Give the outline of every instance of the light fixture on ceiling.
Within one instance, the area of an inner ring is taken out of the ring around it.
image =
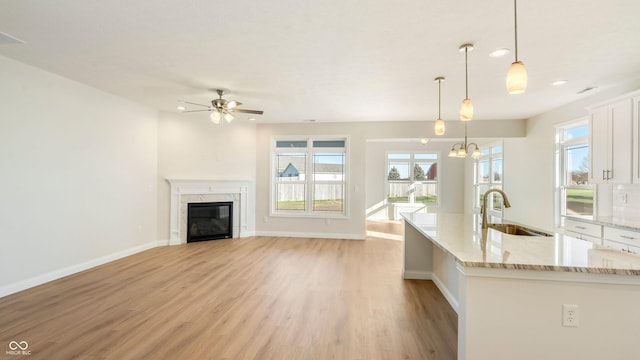
[[[495,58],[504,56],[510,53],[510,50],[507,48],[501,48],[495,50],[490,53],[489,52],[489,57]]]
[[[482,158],[482,153],[479,147],[476,143],[467,143],[467,123],[465,123],[464,142],[462,143],[457,143],[453,145],[449,153],[448,157],[467,158],[468,152],[473,146],[473,150],[470,156],[474,159]]]
[[[507,75],[506,82],[507,90],[509,94],[517,94],[525,92],[527,85],[527,72],[525,66],[523,62],[518,60],[518,52],[517,19],[517,0],[514,0],[514,11],[515,55],[515,61],[511,65]]]
[[[556,80],[551,83],[552,86],[558,86],[566,84],[569,81],[567,80]]]
[[[441,76],[435,78],[435,80],[438,84],[438,117],[436,121],[435,122],[434,130],[435,134],[436,135],[440,136],[445,134],[445,123],[441,118],[441,82],[445,80],[445,78]]]
[[[464,44],[459,47],[460,52],[464,51],[465,55],[465,98],[462,103],[460,110],[460,120],[464,121],[468,121],[472,120],[473,114],[473,104],[468,95],[468,61],[467,56],[469,51],[473,50],[473,44]]]

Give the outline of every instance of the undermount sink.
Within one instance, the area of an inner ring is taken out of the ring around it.
[[[531,229],[520,225],[514,224],[497,224],[489,223],[488,227],[504,233],[509,235],[530,236],[543,236],[550,237],[554,235],[548,233],[537,230]]]

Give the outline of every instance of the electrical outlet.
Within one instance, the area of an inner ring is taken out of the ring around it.
[[[563,304],[563,326],[568,327],[578,327],[579,315],[578,309],[578,305],[572,304]]]

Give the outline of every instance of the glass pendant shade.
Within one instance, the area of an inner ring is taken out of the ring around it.
[[[463,121],[468,121],[472,120],[473,114],[473,105],[471,100],[467,98],[463,100],[460,110],[460,120]]]
[[[436,135],[440,136],[445,134],[445,122],[441,119],[437,119],[435,122],[434,130],[435,134]]]
[[[479,148],[476,146],[471,155],[473,159],[478,159],[483,156]]]
[[[506,83],[507,90],[509,94],[517,94],[525,92],[527,85],[528,78],[526,69],[524,63],[521,61],[516,61],[512,63],[512,64],[508,72]]]
[[[467,156],[467,152],[465,148],[463,147],[462,147],[458,150],[457,155],[457,157],[461,158],[465,158]]]
[[[457,150],[456,152],[455,148],[452,148],[449,153],[448,157],[457,157]]]
[[[226,113],[226,111],[223,115],[227,123],[231,123],[231,122],[234,118],[234,116],[229,113]]]
[[[219,112],[217,111],[213,111],[210,116],[210,120],[215,124],[219,124],[221,120],[221,116]]]

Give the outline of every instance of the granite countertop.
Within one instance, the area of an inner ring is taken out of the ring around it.
[[[591,242],[555,232],[551,237],[508,235],[493,229],[488,229],[485,241],[483,238],[477,215],[467,214],[429,213],[402,214],[404,219],[441,249],[455,257],[458,263],[466,267],[476,267],[588,273],[601,274],[635,275],[640,276],[640,255],[631,254],[597,245]],[[510,223],[506,219],[503,223]]]
[[[568,219],[590,223],[594,224],[607,226],[627,230],[640,232],[640,217],[627,217],[623,218],[621,217],[607,216],[594,216],[593,218],[577,217],[566,217]]]

